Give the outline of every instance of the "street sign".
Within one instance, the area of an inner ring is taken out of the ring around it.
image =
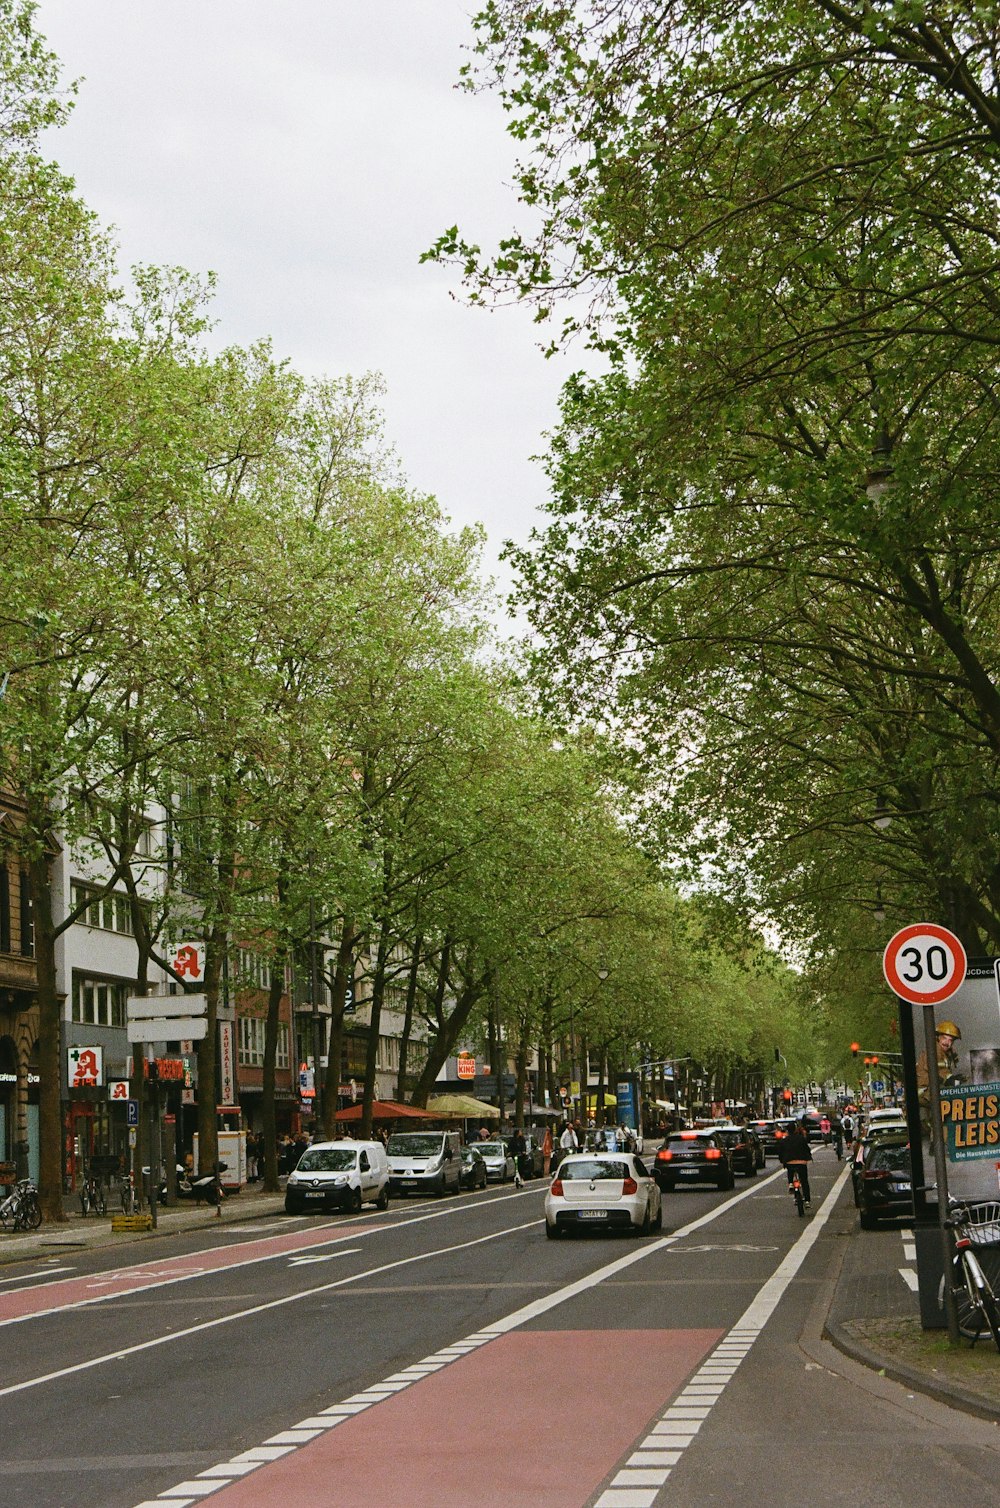
[[[885,1093],[885,1082],[880,1080],[872,1081],[871,1088],[872,1092],[875,1094],[881,1095]]]
[[[182,994],[170,996],[157,996],[127,997],[126,1006],[126,1015],[129,1020],[157,1018],[202,1016],[206,1014],[208,1006],[207,996],[203,994]],[[184,1034],[173,1033],[172,1038]]]
[[[207,1017],[160,1017],[127,1021],[127,1037],[129,1042],[135,1044],[144,1044],[185,1039],[193,1041],[204,1039],[207,1035]]]
[[[139,1102],[135,1099],[129,1099],[127,1102],[127,1127],[137,1127],[139,1123]]]
[[[967,961],[963,944],[951,931],[932,923],[917,923],[902,929],[893,936],[884,951],[883,966],[885,978],[895,994],[913,1004],[934,1005],[950,998],[965,981]]]

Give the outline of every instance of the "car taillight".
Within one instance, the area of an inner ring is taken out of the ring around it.
[[[638,1184],[632,1177],[628,1176],[624,1179],[623,1188],[623,1195],[628,1196],[635,1195],[638,1191]]]
[[[556,1178],[551,1185],[550,1192],[557,1197],[562,1197],[564,1191],[561,1179]]]
[[[722,1153],[720,1149],[711,1147],[706,1149],[705,1154],[706,1160],[718,1160],[722,1158]]]
[[[879,1180],[888,1179],[890,1175],[888,1170],[867,1170],[862,1173],[863,1180]]]
[[[657,1160],[667,1161],[672,1160],[673,1152],[667,1149],[662,1149],[657,1152],[656,1157]]]

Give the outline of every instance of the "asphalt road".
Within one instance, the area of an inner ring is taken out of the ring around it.
[[[997,1427],[947,1409],[856,1367],[822,1341],[821,1328],[839,1252],[834,1196],[840,1171],[831,1154],[820,1151],[814,1171],[813,1213],[800,1222],[773,1166],[727,1195],[688,1189],[666,1197],[664,1238],[544,1240],[541,1184],[439,1200],[411,1199],[359,1216],[269,1219],[159,1239],[153,1256],[128,1266],[107,1249],[4,1268],[0,1284],[0,1326],[6,1343],[0,1377],[0,1505],[40,1508],[130,1508],[210,1502],[214,1508],[301,1507],[350,1502],[425,1507],[657,1508],[764,1501],[773,1508],[869,1503],[938,1508],[945,1490],[968,1508],[995,1504],[1000,1450]]]

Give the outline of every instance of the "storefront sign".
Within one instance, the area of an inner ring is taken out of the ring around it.
[[[221,1076],[221,1097],[224,1105],[232,1105],[236,1102],[235,1047],[235,1023],[231,1021],[224,1021],[219,1024],[219,1037]]]
[[[129,1098],[129,1085],[128,1080],[122,1079],[109,1080],[108,1089],[108,1095],[109,1101],[116,1102],[127,1102]]]
[[[205,943],[200,941],[186,941],[177,943],[166,955],[166,961],[184,983],[203,983],[205,978]]]
[[[103,1068],[103,1050],[101,1046],[87,1047],[75,1046],[68,1049],[68,1077],[70,1089],[101,1087],[104,1083]]]
[[[459,1079],[466,1080],[474,1079],[476,1075],[476,1061],[473,1056],[462,1054],[457,1059],[457,1075]]]

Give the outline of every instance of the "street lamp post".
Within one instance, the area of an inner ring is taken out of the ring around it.
[[[317,946],[314,897],[310,894],[309,913],[311,981],[310,985],[312,1041],[314,1067],[313,1078],[314,1097],[313,1104],[314,1119],[318,1130],[323,1125],[323,1096],[321,1066],[320,1062],[321,1034],[318,991]]]

